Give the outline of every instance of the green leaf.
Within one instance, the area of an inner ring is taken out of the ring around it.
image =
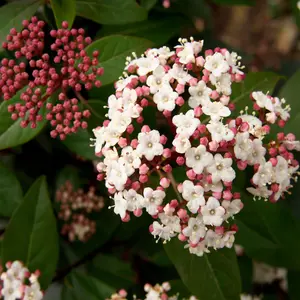
[[[21,187],[19,182],[13,172],[8,169],[1,161],[0,164],[0,213],[1,215],[6,217],[10,217],[14,211],[22,201],[23,195]]]
[[[252,259],[251,259],[245,255],[241,255],[243,256],[238,257],[238,263],[240,271],[242,283],[242,289],[243,293],[251,293],[252,289],[253,268],[253,264]]]
[[[67,286],[63,290],[63,294],[68,296],[70,300],[84,299],[93,300],[104,300],[110,297],[116,290],[110,286],[99,280],[94,277],[82,273],[76,272],[72,272],[69,276],[72,286]],[[72,291],[70,292],[65,292],[66,288]],[[75,298],[71,296],[76,294]],[[61,299],[69,299],[63,297]]]
[[[235,104],[236,108],[235,113],[239,114],[240,110],[244,110],[246,106],[251,107],[252,101],[251,103],[250,97],[251,93],[255,91],[261,91],[265,93],[269,92],[271,95],[277,83],[281,77],[277,74],[270,72],[254,72],[252,73],[248,73],[244,81],[239,83],[233,83],[232,88],[231,102]]]
[[[295,219],[287,205],[281,200],[276,203],[272,203],[263,201],[254,201],[251,195],[245,192],[241,192],[242,200],[244,204],[244,208],[236,217],[239,230],[236,235],[236,239],[237,243],[243,246],[247,255],[253,258],[278,267],[285,267],[296,270],[300,268],[299,254],[300,250],[300,241],[294,238],[300,235],[300,223]]]
[[[122,25],[109,25],[103,26],[97,34],[98,37],[106,36],[112,34],[120,34],[145,38],[151,41],[156,45],[160,46],[166,43],[171,38],[179,34],[182,28],[186,23],[186,19],[178,16],[166,16],[165,18],[158,20],[148,20],[141,22],[132,24]]]
[[[279,97],[281,98],[285,98],[286,102],[291,106],[291,110],[290,113],[291,117],[290,119],[286,124],[282,131],[286,133],[292,132],[296,135],[299,140],[300,136],[300,129],[299,125],[300,117],[300,103],[299,99],[300,89],[300,70],[298,70],[285,84],[282,88],[279,93]],[[300,15],[300,10],[299,13]]]
[[[148,10],[152,9],[154,7],[158,0],[141,0],[141,6]]]
[[[122,260],[112,255],[103,254],[99,254],[89,263],[88,269],[91,275],[111,286],[115,287],[116,289],[120,289],[120,287],[127,289],[134,284],[134,280],[135,274],[132,269],[130,263]]]
[[[22,21],[30,18],[37,10],[40,5],[40,0],[33,0],[29,1],[23,0],[16,2],[10,3],[1,7],[0,10],[1,19],[0,20],[0,46],[5,40],[6,42],[6,37],[9,33],[11,28],[16,28],[17,31],[21,30],[23,26],[22,25]]]
[[[107,106],[107,101],[105,101],[92,99],[88,101],[86,109],[87,107],[91,113],[91,115],[88,120],[88,129],[91,131],[95,128],[99,126],[102,126],[103,121],[107,119],[108,118],[104,116],[108,113],[108,109],[103,107],[106,106]]]
[[[88,130],[83,130],[80,130],[75,134],[68,135],[65,140],[61,142],[72,152],[73,152],[81,157],[89,160],[93,160],[96,158],[95,153],[94,147],[90,147],[91,143],[90,138],[93,138],[92,134],[87,131]]]
[[[67,165],[69,166],[65,166],[57,175],[56,180],[56,190],[66,183],[66,181],[70,181],[75,189],[78,189],[80,186],[79,170],[73,166],[71,165]]]
[[[63,21],[67,21],[69,26],[69,28],[71,28],[76,15],[76,5],[75,0],[50,0],[56,22],[58,28],[61,28],[62,24]]]
[[[11,219],[4,236],[2,258],[3,265],[8,261],[21,260],[32,273],[37,269],[41,271],[41,276],[39,280],[44,291],[51,281],[55,271],[58,258],[58,236],[56,228],[56,223],[48,193],[46,180],[43,176],[36,180],[27,193],[23,201],[14,213]]]
[[[101,76],[100,79],[103,85],[111,83],[117,80],[121,76],[125,66],[126,57],[131,55],[133,51],[139,54],[146,50],[148,48],[152,46],[152,42],[145,39],[134,37],[118,35],[111,35],[98,40],[93,43],[86,48],[88,55],[91,55],[94,50],[100,50],[99,60],[100,62],[100,66],[104,68],[104,75]]]
[[[254,6],[256,2],[254,1],[256,0],[213,0],[214,3],[224,5],[239,5]]]
[[[147,10],[137,4],[135,0],[77,0],[76,3],[77,10],[77,14],[83,17],[94,21],[101,24],[121,24],[132,23],[144,20],[147,18]]]
[[[34,129],[30,128],[30,125],[25,128],[20,127],[21,119],[14,121],[11,118],[11,113],[9,113],[7,109],[10,104],[15,104],[21,102],[20,97],[22,90],[21,89],[14,97],[9,100],[2,102],[0,106],[0,150],[21,145],[29,141],[39,134],[46,124],[48,122],[45,117],[46,113],[46,109],[45,104],[41,109],[39,113],[44,117],[42,121],[37,123],[37,127]]]
[[[201,257],[191,254],[189,252],[180,241],[176,239],[173,239],[165,245],[165,250],[176,268],[183,282],[188,288],[192,294],[196,296],[200,300],[236,300],[240,299],[241,287],[241,283],[237,261],[234,249],[220,249],[212,252]]]

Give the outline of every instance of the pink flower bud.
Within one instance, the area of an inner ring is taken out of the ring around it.
[[[224,227],[225,226],[216,226],[215,229],[215,233],[221,235],[223,234],[225,230]]]
[[[181,84],[177,84],[176,88],[175,89],[178,94],[180,94],[184,93],[185,87],[185,86]]]
[[[164,172],[168,173],[172,172],[172,168],[170,164],[165,165],[162,169],[164,170]]]
[[[130,220],[130,215],[127,211],[125,217],[121,219],[123,223],[124,222],[129,222]]]
[[[214,195],[212,196],[219,200],[219,198],[220,200],[222,196],[222,192],[213,192],[212,194]]]
[[[148,125],[144,125],[141,130],[141,132],[145,132],[143,133],[150,132],[151,131],[150,127]]]
[[[197,78],[193,78],[189,80],[189,85],[192,86],[196,86],[198,82]]]
[[[210,142],[209,143],[209,150],[214,152],[217,151],[217,150],[219,146],[217,142],[216,141],[212,141]]]
[[[196,58],[196,65],[200,67],[203,67],[205,63],[205,59],[201,56],[200,56]]]
[[[170,185],[170,180],[169,179],[164,177],[164,179],[163,177],[160,181],[160,185],[165,189],[169,187]]]
[[[191,169],[186,172],[187,177],[191,180],[194,180],[195,179],[197,174]]]
[[[178,235],[178,239],[183,242],[187,240],[188,238],[181,233]]]
[[[278,161],[276,160],[278,159],[273,157],[268,160],[271,162],[271,163],[274,168],[276,166]]]
[[[165,145],[167,141],[167,137],[165,135],[161,135],[160,138],[160,143],[164,145],[164,143]]]
[[[183,98],[182,97],[178,97],[175,101],[176,105],[180,106],[184,105],[185,102]]]
[[[176,159],[176,163],[180,166],[184,164],[185,162],[185,161],[184,157],[180,156],[179,155]]]
[[[171,113],[172,115],[171,111],[165,110],[164,109],[163,114],[166,118],[171,117]]]
[[[214,100],[218,99],[219,97],[219,95],[217,91],[215,90],[213,90],[210,95],[210,97]]]
[[[141,216],[143,212],[142,209],[139,208],[139,209],[134,210],[133,214],[137,217],[140,217]]]
[[[136,149],[136,148],[138,144],[138,140],[137,139],[133,139],[131,142],[131,147],[135,149]]]
[[[121,136],[118,142],[118,145],[122,148],[126,147],[127,145],[127,139],[122,137]]]
[[[172,152],[171,151],[169,148],[165,148],[163,151],[163,154],[162,154],[164,158],[168,158],[171,157]]]
[[[140,175],[144,175],[147,174],[148,170],[149,172],[149,168],[146,164],[142,164],[139,168],[139,173]]]
[[[148,176],[146,175],[140,175],[139,177],[139,181],[142,183],[146,183],[148,180]]]
[[[245,170],[247,166],[247,161],[243,161],[239,160],[238,162],[237,160],[237,166],[239,170]]]
[[[177,213],[178,217],[181,219],[183,219],[187,217],[187,211],[185,209],[181,208],[180,208]]]
[[[200,117],[203,113],[201,107],[197,106],[199,107],[194,108],[194,113],[195,117]],[[201,124],[205,126],[204,127],[206,126],[203,124]],[[201,126],[200,124],[199,126]]]

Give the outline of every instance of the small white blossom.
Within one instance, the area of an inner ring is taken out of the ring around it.
[[[161,205],[166,195],[164,191],[158,190],[153,190],[152,188],[148,187],[144,189],[144,193],[143,194],[144,196],[143,205],[146,209],[147,212],[151,215],[156,215],[158,212],[158,206]]]
[[[210,122],[207,126],[208,131],[211,133],[212,140],[218,142],[218,143],[222,141],[222,140],[226,141],[230,141],[234,138],[234,134],[232,130],[231,130],[221,122]]]
[[[153,99],[153,100],[157,105],[158,110],[161,111],[167,110],[168,111],[173,111],[176,105],[175,102],[178,96],[178,93],[173,90],[168,84],[164,85],[163,85],[160,90],[156,93],[154,94]]]
[[[186,237],[189,237],[190,241],[195,244],[197,244],[200,240],[200,238],[202,238],[205,236],[206,232],[206,228],[204,224],[201,216],[197,216],[197,218],[195,218],[191,217],[188,222],[188,226],[183,229],[182,232]]]
[[[172,143],[173,147],[174,146],[177,153],[185,153],[191,146],[191,142],[190,144],[189,138],[183,135],[180,135],[174,139]]]
[[[189,106],[192,108],[194,108],[200,105],[204,106],[209,104],[211,102],[210,99],[210,95],[212,91],[211,89],[207,87],[205,82],[201,80],[197,83],[197,85],[196,86],[192,86],[188,88],[189,93],[191,96],[188,101]]]
[[[204,224],[209,225],[219,226],[221,225],[223,221],[223,217],[225,213],[225,209],[222,207],[217,199],[213,197],[209,197],[209,198],[205,206],[201,207],[201,211],[203,218],[203,220]]]
[[[127,205],[128,205],[126,200],[124,199],[123,194],[122,192],[117,192],[119,193],[115,193],[114,196],[113,201],[114,199],[114,212],[115,214],[119,214],[122,219],[126,216]]]
[[[155,156],[160,155],[163,153],[163,146],[160,142],[160,136],[158,131],[157,130],[153,130],[149,132],[142,132],[138,134],[138,141],[139,143],[136,150],[139,155],[143,155],[145,156],[147,160],[152,161]]]
[[[232,163],[232,159],[230,158],[225,158],[220,154],[219,153],[215,155],[213,160],[210,165],[206,168],[208,172],[212,174],[212,179],[213,183],[215,183],[221,180],[224,182],[232,182],[235,177],[235,172],[233,168],[231,167]]]
[[[162,66],[158,66],[154,71],[153,74],[148,77],[146,82],[147,84],[150,88],[150,92],[153,94],[154,94],[165,85],[167,85],[169,82],[170,77],[167,73],[166,75],[164,68]]]
[[[193,170],[196,174],[200,174],[202,173],[204,168],[210,164],[212,162],[213,158],[212,154],[206,151],[206,147],[203,145],[199,145],[197,148],[193,147],[187,150],[185,154],[186,161],[186,165],[191,168],[193,169]]]
[[[159,65],[159,61],[157,58],[151,57],[143,57],[134,61],[138,67],[137,72],[139,76],[143,76],[148,74],[149,73],[154,71]]]
[[[213,102],[205,106],[202,107],[203,113],[210,116],[212,120],[212,121],[216,121],[220,120],[221,117],[226,117],[230,116],[231,112],[229,108],[226,106],[225,106],[220,102]]]
[[[140,164],[141,166],[141,161],[137,151],[132,148],[131,146],[126,146],[128,147],[123,148],[121,154],[120,161],[125,167],[127,176],[131,176],[135,171],[135,169],[139,168]]]
[[[194,111],[192,110],[190,110],[186,112],[186,114],[181,113],[177,115],[174,116],[172,120],[173,124],[177,127],[176,131],[178,134],[182,134],[186,136],[191,136],[199,125],[200,125],[200,121],[199,119],[194,117]]]
[[[115,160],[108,165],[107,170],[106,186],[109,188],[115,187],[117,191],[122,191],[128,178],[125,167],[124,165]]]
[[[142,195],[138,194],[135,190],[131,189],[129,190],[124,190],[123,195],[124,198],[127,202],[127,210],[129,211],[133,211],[135,210],[143,207],[143,200],[144,200]]]
[[[211,83],[216,87],[216,91],[219,93],[221,93],[228,96],[231,95],[231,85],[232,81],[231,79],[231,75],[227,73],[225,73],[218,77],[217,77],[212,74],[211,73],[209,78]]]
[[[182,189],[182,195],[184,199],[188,201],[187,206],[189,210],[193,213],[197,213],[199,207],[205,205],[204,192],[204,191],[203,187],[198,185],[194,185],[192,181],[186,180],[183,182]]]
[[[168,73],[171,76],[169,77],[176,79],[178,83],[183,85],[189,81],[192,77],[192,76],[188,74],[188,72],[184,70],[183,66],[182,66],[178,64],[174,64],[172,68],[173,69],[170,69]]]
[[[246,161],[252,149],[251,150],[252,145],[251,141],[249,138],[249,134],[248,132],[244,132],[242,133],[237,133],[237,135],[235,137],[236,143],[235,141],[234,149],[234,153],[237,159],[239,159],[243,161]]]
[[[208,56],[206,57],[206,61],[204,65],[204,68],[211,72],[214,76],[218,77],[222,75],[221,74],[226,72],[229,70],[229,66],[228,62],[224,59],[224,56],[220,53],[217,52],[210,56]]]
[[[268,184],[271,180],[273,175],[273,170],[272,163],[270,162],[264,162],[259,166],[258,171],[254,174],[253,179],[253,183],[260,186]]]

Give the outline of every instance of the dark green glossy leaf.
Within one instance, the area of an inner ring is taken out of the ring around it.
[[[63,295],[67,295],[69,297],[61,299],[75,300],[79,299],[98,300],[104,300],[110,297],[116,290],[110,286],[99,280],[94,277],[82,273],[76,272],[72,272],[68,278],[71,282],[63,290]],[[68,289],[71,291],[66,291]]]
[[[285,84],[281,90],[280,89],[279,96],[281,98],[285,98],[286,102],[291,106],[291,111],[290,113],[291,117],[289,121],[288,121],[283,129],[284,132],[287,133],[291,132],[295,134],[299,140],[300,136],[300,129],[299,125],[300,117],[300,103],[299,99],[300,89],[300,70],[298,70]],[[300,10],[299,13],[300,15]]]
[[[88,105],[87,107],[90,111],[91,112],[91,116],[89,117],[88,122],[89,127],[88,127],[90,131],[95,128],[99,126],[102,126],[103,121],[107,119],[107,118],[105,115],[107,114],[108,110],[107,108],[104,108],[104,106],[107,106],[107,101],[99,100],[92,99],[88,101]]]
[[[72,152],[83,158],[90,160],[94,160],[96,158],[94,150],[94,147],[89,146],[93,143],[89,139],[94,137],[93,136],[88,130],[82,130],[84,129],[80,130],[75,134],[68,135],[65,140],[61,142]]]
[[[101,76],[100,79],[103,85],[111,83],[117,80],[121,76],[125,66],[126,57],[131,56],[133,51],[140,54],[148,48],[152,46],[152,42],[145,39],[135,37],[118,35],[111,35],[98,40],[93,43],[86,48],[87,53],[91,55],[94,50],[100,50],[99,60],[100,62],[100,66],[104,68],[104,75]]]
[[[148,20],[141,22],[132,24],[122,25],[111,25],[103,26],[97,34],[98,37],[106,36],[112,34],[120,34],[139,37],[144,38],[151,41],[156,45],[161,46],[165,44],[171,38],[178,35],[182,28],[187,22],[184,18],[177,16],[166,16],[165,18],[157,20]]]
[[[176,268],[182,280],[189,290],[194,295],[200,300],[228,300],[226,299],[236,300],[240,299],[241,285],[240,276],[234,249],[221,249],[214,251],[201,257],[191,254],[189,252],[180,241],[176,239],[173,239],[165,245],[166,252]]]
[[[129,262],[124,261],[112,255],[103,254],[99,254],[89,263],[88,269],[91,275],[107,284],[116,288],[117,291],[121,287],[127,289],[134,284],[134,280],[135,274]]]
[[[38,269],[42,272],[39,280],[43,289],[47,287],[51,281],[55,271],[58,257],[58,237],[56,227],[56,221],[53,212],[52,206],[49,197],[45,177],[39,177],[31,187],[25,196],[23,201],[14,213],[11,219],[4,236],[2,256],[3,262],[18,260],[22,261],[29,269],[32,272]]]
[[[299,3],[298,5],[299,1],[300,0],[289,0],[291,7],[291,8],[293,12],[296,23],[298,26],[299,28],[300,26],[300,18]]]
[[[295,219],[287,205],[281,199],[276,204],[268,202],[262,201],[254,201],[251,195],[242,191],[242,200],[244,204],[244,208],[236,217],[239,229],[236,235],[236,239],[237,243],[243,246],[247,255],[253,258],[275,266],[299,270],[300,266],[299,254],[300,250],[300,242],[294,237],[300,235],[300,223]]]
[[[62,24],[63,21],[67,21],[69,26],[69,28],[71,28],[76,15],[76,4],[75,0],[50,0],[51,4],[55,18],[56,22],[58,28],[61,28]]]
[[[300,297],[299,285],[300,279],[300,271],[293,271],[289,270],[288,273],[288,279],[287,277],[288,285],[288,289],[289,299],[292,300],[298,300]]]
[[[235,103],[236,109],[236,114],[239,114],[240,110],[244,110],[246,106],[251,107],[252,103],[250,99],[250,94],[255,91],[261,91],[265,93],[269,92],[271,95],[277,83],[281,77],[275,73],[269,72],[257,72],[255,73],[248,73],[244,81],[239,83],[233,83],[232,88],[231,102]]]
[[[21,0],[23,1],[13,2],[8,4],[0,7],[0,16],[1,14],[0,23],[0,46],[6,39],[6,37],[9,33],[11,28],[16,28],[18,31],[22,29],[22,21],[30,18],[37,10],[39,6],[41,1],[37,0]]]
[[[141,0],[141,6],[148,10],[152,9],[154,7],[158,0]]]
[[[77,0],[76,3],[77,10],[77,14],[83,17],[94,21],[101,24],[120,24],[133,23],[139,21],[145,20],[147,17],[147,11],[144,7],[139,6],[135,0]]]
[[[14,211],[22,201],[23,195],[21,187],[19,182],[13,172],[8,169],[1,161],[0,163],[0,215],[7,217],[10,217]]]
[[[29,141],[39,134],[45,126],[48,121],[44,118],[41,122],[37,122],[37,127],[34,129],[30,128],[30,124],[27,128],[21,128],[20,123],[21,123],[21,119],[14,121],[11,118],[11,113],[7,112],[8,105],[17,103],[22,101],[19,98],[22,91],[19,91],[14,97],[9,100],[2,102],[0,106],[0,150],[21,145]],[[45,104],[41,109],[39,113],[45,117],[46,113]]]

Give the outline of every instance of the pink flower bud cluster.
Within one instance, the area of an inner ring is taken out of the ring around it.
[[[127,75],[115,84],[116,92],[108,98],[108,120],[94,130],[95,138],[94,143],[96,155],[102,158],[97,167],[99,180],[104,180],[114,202],[114,212],[119,215],[123,221],[129,221],[132,213],[138,217],[145,211],[155,219],[149,230],[153,236],[167,241],[176,236],[184,243],[191,253],[201,256],[211,248],[232,247],[237,226],[230,221],[243,207],[240,194],[233,189],[237,169],[243,170],[247,167],[252,168],[254,175],[252,182],[256,187],[248,190],[257,196],[276,200],[291,187],[291,181],[298,170],[298,164],[293,158],[291,150],[299,150],[299,143],[293,135],[281,136],[279,140],[264,144],[264,137],[269,134],[271,125],[277,121],[280,125],[289,118],[288,107],[282,107],[284,101],[264,95],[268,101],[258,92],[251,94],[254,101],[254,111],[250,115],[247,109],[238,116],[234,113],[235,105],[231,98],[231,87],[233,82],[237,83],[245,79],[239,56],[223,48],[216,48],[202,52],[203,41],[196,42],[191,37],[191,41],[180,39],[180,43],[173,51],[166,47],[147,50],[143,56],[139,58],[133,53],[133,59],[128,59],[126,67]],[[159,122],[151,128],[147,122],[156,116],[149,115],[149,111],[154,108]]]
[[[144,297],[142,298],[138,298],[134,297],[133,299],[155,299],[168,300],[168,299],[172,300],[183,299],[178,293],[174,295],[174,294],[170,295],[171,293],[171,286],[169,282],[165,282],[160,285],[161,284],[157,284],[153,286],[152,285],[148,283],[144,285],[144,290],[146,293]],[[122,289],[121,290],[114,294],[108,299],[105,300],[128,300],[127,296],[128,294],[126,290]],[[187,300],[196,300],[198,299],[194,296],[190,296]]]
[[[32,273],[24,266],[22,262],[18,261],[12,262],[7,262],[5,266],[6,266],[6,271],[1,274],[1,279],[2,283],[1,288],[1,294],[4,300],[15,299],[29,300],[27,299],[41,300],[43,297],[43,293],[41,290],[40,285],[38,281],[38,277],[40,276],[40,271],[36,271]]]
[[[104,206],[104,200],[102,196],[97,196],[95,193],[95,188],[91,186],[86,194],[81,188],[74,192],[73,186],[68,180],[56,193],[56,200],[60,205],[60,209],[58,215],[59,219],[63,221],[64,223],[62,227],[61,232],[63,235],[67,235],[69,240],[72,241],[78,240],[84,242],[88,240],[96,231],[96,224],[94,220],[91,220],[89,216],[94,212],[99,212]]]
[[[90,90],[93,86],[100,87],[101,83],[98,78],[103,74],[103,68],[99,68],[98,51],[93,51],[93,58],[89,57],[84,49],[92,42],[91,37],[85,37],[85,29],[68,29],[68,22],[62,22],[62,29],[50,30],[50,35],[54,40],[50,47],[53,54],[49,55],[45,48],[45,38],[48,38],[44,31],[44,22],[32,16],[31,21],[23,20],[23,29],[20,33],[13,27],[2,46],[3,48],[14,52],[15,59],[2,59],[0,66],[0,95],[6,100],[11,99],[16,93],[22,89],[20,96],[20,102],[8,106],[8,110],[12,115],[12,120],[22,119],[21,126],[26,127],[30,124],[31,128],[35,128],[38,122],[44,120],[40,110],[45,106],[49,112],[46,117],[54,128],[51,132],[52,137],[58,136],[63,139],[69,134],[74,133],[80,128],[87,128],[87,122],[82,120],[91,116],[88,110],[81,112],[76,98],[68,98],[67,93],[72,89],[77,96],[84,89]],[[58,104],[49,102],[49,98],[56,95],[58,93]]]

